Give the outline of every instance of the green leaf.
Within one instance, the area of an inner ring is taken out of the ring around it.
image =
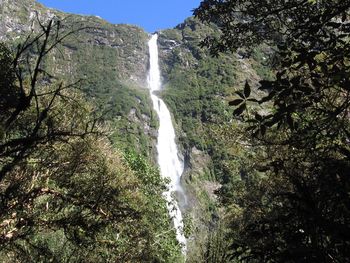
[[[245,100],[241,99],[236,99],[234,100],[229,102],[229,105],[232,106],[236,106],[243,102]]]
[[[287,115],[287,122],[291,130],[294,130],[294,121],[292,117],[290,116],[292,115]]]
[[[248,85],[248,81],[246,81],[244,89],[244,95],[247,99],[249,97],[251,93],[251,89],[249,83]]]
[[[245,98],[244,94],[240,91],[239,91],[234,92],[240,97],[243,99],[245,99]]]
[[[271,81],[266,80],[262,80],[259,82],[260,84],[259,90],[271,90],[273,87],[273,82]]]
[[[246,104],[244,102],[242,105],[237,108],[233,111],[233,115],[239,116],[240,115],[241,115],[246,108]]]
[[[333,22],[329,22],[328,21],[327,26],[329,26],[333,28],[339,28],[342,24],[341,23]]]
[[[261,120],[263,119],[261,115],[257,113],[255,113],[255,119],[259,121],[263,121]]]

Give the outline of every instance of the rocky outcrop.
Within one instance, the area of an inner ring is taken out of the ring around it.
[[[147,46],[148,34],[138,27],[129,25],[114,25],[107,22],[98,17],[94,16],[70,15],[53,9],[47,8],[34,0],[0,0],[0,41],[6,42],[7,40],[16,41],[32,33],[34,36],[40,29],[38,21],[44,24],[51,19],[57,19],[61,20],[64,27],[69,28],[85,27],[85,29],[79,32],[79,36],[69,40],[63,43],[66,55],[71,52],[74,58],[74,53],[84,50],[84,58],[77,59],[75,55],[75,64],[94,64],[96,57],[101,57],[101,50],[108,54],[102,57],[104,64],[113,64],[115,68],[110,68],[110,74],[115,74],[119,80],[125,81],[141,87],[146,87],[146,80],[148,60],[148,51]],[[80,78],[78,70],[75,70],[76,76]],[[61,72],[63,73],[72,74],[72,72]],[[56,60],[55,63],[61,63]],[[108,70],[107,66],[104,70]]]
[[[218,176],[213,169],[215,152],[222,152],[208,132],[213,126],[227,122],[231,113],[225,100],[232,95],[237,87],[242,87],[248,78],[254,85],[259,81],[259,75],[254,66],[255,62],[243,51],[238,54],[226,54],[219,58],[211,58],[208,51],[200,48],[199,43],[208,34],[215,34],[215,28],[204,25],[194,18],[189,18],[175,28],[158,32],[159,59],[165,91],[160,92],[174,117],[181,150],[184,154],[186,169],[182,179],[188,199],[181,205],[187,217],[193,221],[193,228],[189,236],[189,257],[196,256],[196,250],[201,249],[201,244],[205,245],[206,235],[215,224],[218,216],[215,191],[221,186],[217,183]],[[64,79],[86,79],[83,90],[88,96],[104,105],[108,106],[111,113],[106,119],[110,120],[115,133],[112,137],[136,149],[148,151],[148,155],[155,158],[155,147],[157,121],[148,96],[146,75],[148,70],[148,43],[149,35],[140,28],[128,25],[114,25],[94,16],[69,15],[43,6],[34,0],[0,0],[0,41],[18,42],[31,32],[39,32],[38,19],[44,23],[53,18],[59,18],[67,28],[78,25],[85,28],[64,42],[59,52],[54,52],[45,62],[45,66]]]
[[[42,65],[46,71],[59,80],[71,83],[79,79],[84,80],[82,90],[88,99],[98,104],[102,112],[107,112],[104,118],[112,122],[116,134],[124,134],[130,127],[137,132],[127,143],[140,147],[142,146],[147,149],[140,149],[140,152],[147,152],[151,157],[153,153],[154,138],[152,138],[155,120],[152,114],[152,107],[148,97],[147,84],[148,58],[148,43],[149,35],[144,30],[138,27],[124,24],[111,24],[96,16],[89,16],[69,14],[48,8],[34,0],[0,0],[0,41],[6,43],[14,48],[29,35],[34,36],[41,32],[40,23],[45,25],[51,19],[60,21],[61,32],[81,29],[63,41],[62,45],[50,52]],[[135,109],[135,115],[138,119],[127,119],[131,108]],[[138,138],[143,143],[138,143]],[[122,120],[117,116],[123,116]]]

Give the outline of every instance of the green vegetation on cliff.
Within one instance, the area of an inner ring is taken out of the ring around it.
[[[71,35],[70,18],[62,21],[56,19],[42,22],[42,27],[26,39],[16,40],[18,52],[14,54],[1,43],[0,110],[0,258],[5,262],[181,262],[183,258],[162,195],[166,186],[158,171],[150,162],[151,140],[147,134],[151,128],[156,126],[146,92],[137,87],[137,80],[127,80],[124,74],[129,77],[132,71],[114,73],[124,68],[120,65],[109,75],[116,63],[112,49],[86,44],[89,27],[79,28]],[[13,49],[14,42],[9,38],[6,44]],[[127,63],[118,57],[118,63]],[[144,129],[146,123],[150,126],[149,130]],[[78,36],[82,43],[73,39]],[[136,134],[129,135],[132,128]],[[132,30],[126,26],[128,32],[132,34]],[[134,49],[130,46],[130,52],[134,53]]]
[[[71,35],[46,57],[43,62],[43,67],[49,71],[57,78],[65,80],[81,80],[85,83],[81,88],[84,93],[93,104],[98,105],[100,113],[113,129],[113,135],[110,137],[118,147],[125,149],[129,147],[135,148],[149,159],[153,159],[154,152],[153,148],[155,128],[157,124],[155,116],[152,112],[152,105],[147,95],[147,81],[148,47],[147,49],[148,34],[138,27],[127,25],[113,25],[97,17],[91,16],[70,15],[45,7],[33,0],[25,0],[13,2],[4,0],[1,5],[1,18],[0,29],[2,33],[1,40],[7,42],[15,48],[17,44],[23,42],[26,36],[30,34],[34,35],[40,32],[40,22],[45,23],[52,18],[61,21],[60,28],[66,31],[77,31]],[[85,30],[76,30],[83,27]]]
[[[159,51],[164,89],[160,93],[171,110],[176,126],[178,140],[186,165],[183,181],[187,198],[180,204],[184,212],[185,234],[188,239],[187,262],[349,262],[349,191],[348,174],[350,169],[349,128],[349,0],[315,1],[311,0],[223,1],[204,0],[195,12],[196,18],[189,18],[175,28],[159,32]],[[0,258],[8,262],[180,262],[184,260],[162,197],[165,185],[154,165],[155,142],[157,122],[145,87],[148,60],[147,45],[148,35],[139,28],[126,25],[112,25],[96,17],[71,15],[47,9],[33,0],[2,1],[1,8],[0,38],[14,51],[19,43],[28,43],[41,32],[50,31],[45,43],[45,34],[27,46],[20,44],[18,56],[14,56],[3,44],[0,49],[0,207]],[[66,32],[77,31],[58,42],[54,32]],[[47,53],[40,51],[41,46],[46,50],[53,42],[55,47]],[[32,36],[24,39],[33,30]]]
[[[277,1],[273,0],[263,1],[218,1],[204,0],[194,14],[204,21],[216,23],[222,33],[216,36],[208,35],[202,43],[208,46],[213,54],[229,50],[233,51],[244,46],[250,48],[264,41],[277,47],[274,78],[261,80],[258,88],[264,92],[262,98],[252,94],[253,90],[248,83],[229,103],[235,107],[234,113],[237,119],[241,119],[245,128],[241,133],[245,142],[245,148],[252,153],[251,158],[243,161],[239,180],[231,179],[234,183],[224,185],[222,196],[227,209],[228,229],[226,236],[230,249],[221,255],[231,262],[348,262],[350,257],[349,250],[350,219],[349,194],[350,149],[349,92],[349,63],[350,59],[349,40],[350,33],[349,24],[350,1],[344,0],[319,1],[307,0]],[[226,135],[236,130],[232,128]]]
[[[218,229],[223,215],[215,193],[220,189],[220,183],[225,185],[232,177],[239,181],[240,162],[248,153],[227,140],[222,131],[234,125],[237,134],[232,134],[231,138],[238,137],[234,140],[239,143],[242,136],[238,134],[241,126],[237,121],[230,124],[232,117],[232,108],[226,103],[247,79],[255,85],[260,77],[271,74],[267,57],[271,50],[263,46],[255,49],[251,56],[243,57],[238,54],[221,54],[216,57],[212,57],[208,50],[200,47],[200,42],[207,35],[218,35],[218,29],[214,26],[205,25],[193,18],[189,18],[174,29],[162,31],[159,38],[164,88],[162,95],[170,108],[177,126],[179,142],[184,152],[188,168],[183,178],[189,199],[186,209],[186,213],[192,226],[189,242],[190,249],[187,262],[206,262],[209,256],[207,254],[208,245],[214,237],[212,233]],[[258,63],[265,57],[265,65]],[[240,53],[245,54],[244,49]]]

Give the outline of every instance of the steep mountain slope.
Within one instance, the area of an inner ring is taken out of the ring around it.
[[[243,50],[238,54],[228,54],[215,58],[210,56],[208,51],[199,47],[199,43],[208,33],[215,34],[216,28],[203,25],[195,19],[190,18],[175,28],[159,32],[160,59],[164,89],[161,94],[169,107],[175,120],[180,150],[185,161],[186,171],[182,178],[187,194],[187,200],[182,200],[181,206],[185,213],[185,232],[189,240],[188,262],[206,262],[205,255],[211,233],[219,228],[222,213],[215,192],[220,188],[220,184],[237,172],[238,168],[232,169],[232,163],[228,162],[239,155],[221,136],[218,130],[227,125],[240,125],[232,121],[232,111],[227,102],[233,94],[235,90],[242,87],[247,78],[253,87],[261,77],[269,74],[268,68],[261,65],[268,53],[268,49],[264,48],[254,51],[249,57]],[[97,17],[89,16],[70,15],[45,7],[33,0],[22,0],[14,2],[9,0],[0,0],[0,41],[11,43],[18,43],[31,32],[39,32],[39,21],[43,22],[57,18],[62,20],[63,31],[83,28],[63,42],[59,49],[46,59],[45,66],[53,75],[68,82],[80,79],[84,80],[82,88],[87,100],[99,107],[99,112],[110,127],[111,133],[109,138],[120,148],[137,150],[154,162],[157,120],[152,108],[148,94],[146,77],[148,68],[148,51],[147,42],[150,36],[138,27],[126,25],[112,25]]]
[[[166,186],[158,171],[151,162],[154,158],[153,147],[156,122],[153,117],[146,85],[146,74],[148,61],[147,46],[148,35],[139,28],[126,25],[112,25],[98,18],[70,15],[47,9],[34,1],[1,1],[1,13],[0,26],[3,33],[1,41],[14,50],[30,36],[29,41],[33,41],[15,63],[15,71],[22,77],[13,77],[12,55],[4,45],[0,45],[1,68],[12,74],[7,75],[1,70],[1,95],[0,130],[0,262],[182,262],[183,258],[162,194]],[[50,51],[44,42],[54,40],[74,29],[80,29]],[[51,38],[35,38],[50,26],[49,19],[57,20]],[[38,70],[35,66],[42,49],[46,54]],[[78,80],[82,80],[78,90],[67,88]],[[7,114],[15,117],[10,123]],[[7,103],[9,97],[14,103]],[[96,116],[101,116],[96,123]]]
[[[216,231],[220,224],[221,210],[215,192],[219,190],[221,183],[225,183],[229,178],[240,176],[237,172],[237,166],[232,170],[232,160],[238,160],[239,150],[232,148],[221,134],[225,127],[235,127],[239,128],[239,122],[232,119],[232,109],[227,102],[233,95],[235,91],[242,88],[247,79],[254,88],[261,77],[268,76],[270,71],[268,67],[262,65],[271,51],[266,47],[262,47],[249,54],[242,50],[237,54],[223,54],[218,57],[212,57],[207,50],[200,48],[200,42],[208,34],[216,35],[217,30],[213,27],[206,26],[193,18],[189,18],[175,28],[160,32],[161,57],[165,89],[162,96],[170,107],[177,125],[179,138],[187,165],[187,170],[183,177],[183,182],[187,190],[188,200],[183,205],[187,213],[186,217],[188,229],[190,251],[188,257],[188,262],[206,262],[205,255],[211,233]]]
[[[75,34],[65,39],[59,49],[55,50],[46,58],[45,65],[49,72],[55,77],[68,80],[72,82],[80,79],[84,80],[83,90],[88,97],[94,99],[106,119],[112,121],[112,126],[116,132],[111,137],[123,148],[130,144],[134,145],[139,151],[146,155],[153,156],[152,144],[149,139],[154,133],[156,122],[153,118],[151,104],[148,98],[147,83],[148,51],[147,46],[148,34],[141,29],[134,26],[124,25],[112,25],[97,17],[89,16],[71,15],[47,8],[33,0],[10,1],[3,0],[0,6],[0,41],[10,41],[14,43],[20,43],[29,33],[33,36],[40,31],[39,21],[44,24],[51,19],[58,19],[62,21],[62,34],[71,30],[78,30]]]
[[[120,80],[133,82],[141,86],[145,86],[145,81],[147,70],[147,44],[148,34],[141,29],[134,26],[124,25],[113,25],[95,16],[90,16],[72,15],[47,8],[33,0],[22,0],[18,1],[2,0],[0,4],[1,25],[0,26],[0,42],[9,39],[16,39],[24,36],[32,31],[38,32],[39,28],[38,19],[43,23],[55,18],[62,20],[63,26],[74,28],[72,24],[76,24],[75,28],[82,27],[88,27],[68,41],[64,43],[65,50],[67,54],[73,53],[79,49],[80,54],[72,58],[69,55],[66,60],[71,60],[77,65],[83,60],[80,56],[84,55],[84,62],[90,65],[93,61],[91,56],[96,59],[95,54],[103,53],[103,49],[109,50],[109,54],[99,55],[105,60],[105,64],[101,65],[98,60],[94,62],[101,66],[105,66],[113,63],[114,69],[105,68],[106,71]],[[68,74],[79,73],[78,69],[73,66],[74,71]],[[62,67],[60,70],[67,72],[70,67]]]

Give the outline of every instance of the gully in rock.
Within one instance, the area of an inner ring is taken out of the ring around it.
[[[169,110],[163,100],[158,97],[153,92],[161,89],[160,71],[158,61],[158,48],[157,43],[158,35],[154,34],[149,41],[150,65],[148,80],[149,87],[154,109],[157,113],[159,118],[159,126],[157,142],[158,162],[160,169],[161,177],[170,179],[167,192],[162,193],[167,202],[167,206],[169,214],[173,220],[177,239],[182,245],[182,252],[186,254],[186,239],[183,233],[183,220],[181,211],[180,211],[178,203],[172,197],[172,193],[177,192],[184,194],[180,183],[180,179],[183,172],[184,166],[183,162],[179,159],[178,154],[177,146],[175,142],[175,133]]]

